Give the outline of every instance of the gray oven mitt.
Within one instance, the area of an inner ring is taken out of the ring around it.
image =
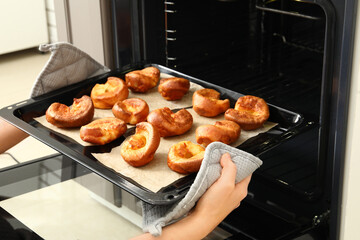
[[[79,82],[93,76],[99,75],[111,70],[99,63],[87,54],[69,43],[59,43],[39,45],[39,50],[43,52],[51,51],[51,55],[48,61],[38,76],[31,90],[31,97],[35,97],[54,90]]]
[[[143,202],[143,231],[148,232],[155,236],[161,235],[163,227],[179,220],[187,214],[194,206],[197,201],[205,192],[220,176],[222,169],[220,162],[221,156],[225,153],[230,153],[232,160],[237,166],[236,184],[252,173],[262,165],[262,161],[258,158],[248,153],[220,142],[213,142],[207,146],[202,164],[198,173],[194,181],[185,197],[177,203],[166,205],[153,205]]]

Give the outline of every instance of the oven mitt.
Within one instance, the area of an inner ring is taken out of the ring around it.
[[[111,70],[96,61],[86,53],[69,43],[59,43],[39,45],[39,50],[43,52],[51,51],[51,55],[48,61],[38,76],[31,90],[31,97],[35,97],[54,90],[79,82],[88,78],[94,76],[110,71]]]
[[[186,215],[194,206],[197,201],[206,191],[220,176],[222,169],[220,162],[221,157],[223,154],[228,152],[231,156],[232,161],[236,164],[237,168],[236,183],[237,183],[252,173],[262,165],[262,161],[258,158],[248,153],[220,142],[213,142],[207,146],[203,161],[195,179],[188,192],[183,199],[176,203],[168,205],[153,205],[143,202],[143,231],[148,232],[155,236],[160,236],[162,232],[162,227],[177,221]]]

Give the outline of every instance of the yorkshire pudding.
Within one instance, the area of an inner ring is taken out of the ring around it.
[[[169,151],[167,161],[169,168],[178,173],[185,174],[196,172],[199,170],[203,159],[204,158],[205,148],[201,146],[190,141],[182,141],[178,143],[173,145],[172,145]]]
[[[233,121],[240,125],[242,130],[254,130],[261,127],[268,120],[269,116],[269,108],[267,104],[264,99],[254,96],[247,95],[239,98],[236,103],[234,109],[228,109],[225,113],[225,119]]]
[[[239,137],[240,136],[241,130],[240,126],[236,123],[232,121],[226,120],[222,120],[220,121],[216,121],[214,125],[202,125],[197,128],[195,134],[197,143],[202,144],[206,146],[212,142],[217,141],[222,142],[226,144],[230,144],[236,141]]]
[[[50,123],[58,127],[63,128],[79,127],[90,122],[93,118],[94,114],[94,106],[92,101],[89,96],[85,95],[80,98],[74,98],[73,103],[71,107],[65,105],[57,102],[50,105],[46,112],[46,120]]]
[[[161,137],[167,137],[171,136],[180,135],[188,131],[191,127],[193,123],[193,117],[186,109],[182,109],[174,113],[167,107],[156,109],[149,113],[148,118],[147,116],[147,121],[152,124],[157,128],[159,132]]]
[[[164,99],[170,101],[179,100],[189,91],[190,85],[190,81],[186,79],[182,78],[175,77],[171,78],[161,79],[158,87],[158,91],[162,96]]]
[[[137,70],[130,72],[125,75],[125,80],[127,85],[130,90],[134,92],[138,92],[142,93],[146,92],[152,88],[156,86],[159,81],[160,77],[160,70],[155,67],[148,67],[141,70]]]
[[[127,126],[125,122],[119,119],[111,117],[104,118],[95,120],[88,124],[81,127],[80,130],[80,138],[84,141],[95,144],[99,145],[103,145],[107,143],[111,142],[116,139],[123,135],[127,131]]]
[[[143,99],[137,98],[131,98],[120,101],[119,101],[113,105],[112,111],[115,117],[121,119],[127,123],[132,124],[136,124],[140,122],[145,121],[147,116],[149,112],[149,107],[147,103]]]
[[[91,94],[91,98],[93,101],[95,108],[104,109],[108,109],[112,108],[115,103],[119,101],[123,100],[127,98],[129,94],[129,92],[128,88],[123,80],[119,78],[115,77],[109,77],[106,83],[104,84],[96,84],[92,89]]]
[[[160,137],[159,133],[155,127],[151,124],[147,122],[141,122],[136,125],[136,131],[134,135],[133,135],[127,140],[123,143],[121,148],[120,153],[123,159],[130,165],[135,167],[139,167],[144,165],[148,163],[153,160],[155,152],[159,146],[160,142]]]
[[[192,102],[194,111],[201,116],[208,117],[214,117],[224,112],[230,107],[230,103],[229,99],[221,100],[220,97],[220,93],[213,89],[204,88],[206,89],[201,89],[194,92]]]

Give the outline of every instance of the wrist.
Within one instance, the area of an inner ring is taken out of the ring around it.
[[[211,211],[207,212],[194,209],[191,213],[187,218],[196,226],[199,226],[201,230],[203,233],[203,237],[205,237],[219,225],[223,219],[222,217],[218,216]]]

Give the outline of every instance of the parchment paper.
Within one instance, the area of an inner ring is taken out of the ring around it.
[[[223,114],[213,118],[208,118],[200,116],[192,109],[186,109],[192,114],[194,122],[192,128],[186,133],[182,135],[173,137],[161,138],[160,145],[156,152],[153,160],[148,164],[139,168],[135,168],[127,164],[122,158],[120,154],[121,144],[119,147],[113,148],[110,153],[102,154],[93,154],[94,157],[106,166],[111,168],[115,171],[121,173],[121,174],[130,178],[151,191],[156,192],[162,188],[185,176],[186,175],[179,174],[171,170],[167,165],[167,155],[170,148],[173,144],[186,140],[196,143],[195,131],[198,126],[206,124],[213,124],[217,121],[225,119],[224,118]],[[235,147],[239,145],[248,139],[261,133],[267,131],[277,125],[274,123],[266,122],[263,127],[253,131],[242,131],[238,140],[231,145]]]
[[[186,133],[180,136],[161,138],[160,144],[152,161],[148,164],[142,167],[136,168],[129,165],[123,160],[120,154],[121,145],[112,149],[111,153],[93,153],[93,156],[101,163],[106,166],[123,175],[132,179],[142,186],[153,192],[157,192],[162,188],[185,176],[170,170],[167,165],[167,155],[170,147],[177,142],[186,140],[196,143],[195,131],[198,126],[206,124],[213,124],[217,121],[224,120],[224,113],[214,118],[208,118],[200,116],[191,108],[188,111],[192,114],[194,122],[192,128]],[[158,108],[167,107],[174,109],[184,108],[192,106],[192,96],[195,91],[204,87],[191,82],[189,91],[181,100],[173,101],[166,101],[158,92],[156,87],[145,93],[134,93],[130,91],[128,98],[139,97],[147,102],[151,111]],[[85,146],[90,146],[91,144],[81,140],[79,132],[80,128],[70,129],[64,129],[58,128],[47,122],[45,116],[34,119],[46,127],[70,138]],[[231,145],[235,147],[238,146],[246,140],[270,129],[276,125],[276,123],[266,122],[263,127],[253,131],[241,131],[241,135],[237,141]],[[100,118],[114,116],[111,110],[95,109],[94,120]],[[171,75],[161,73],[161,78],[173,77]],[[128,127],[134,127],[129,124]]]

